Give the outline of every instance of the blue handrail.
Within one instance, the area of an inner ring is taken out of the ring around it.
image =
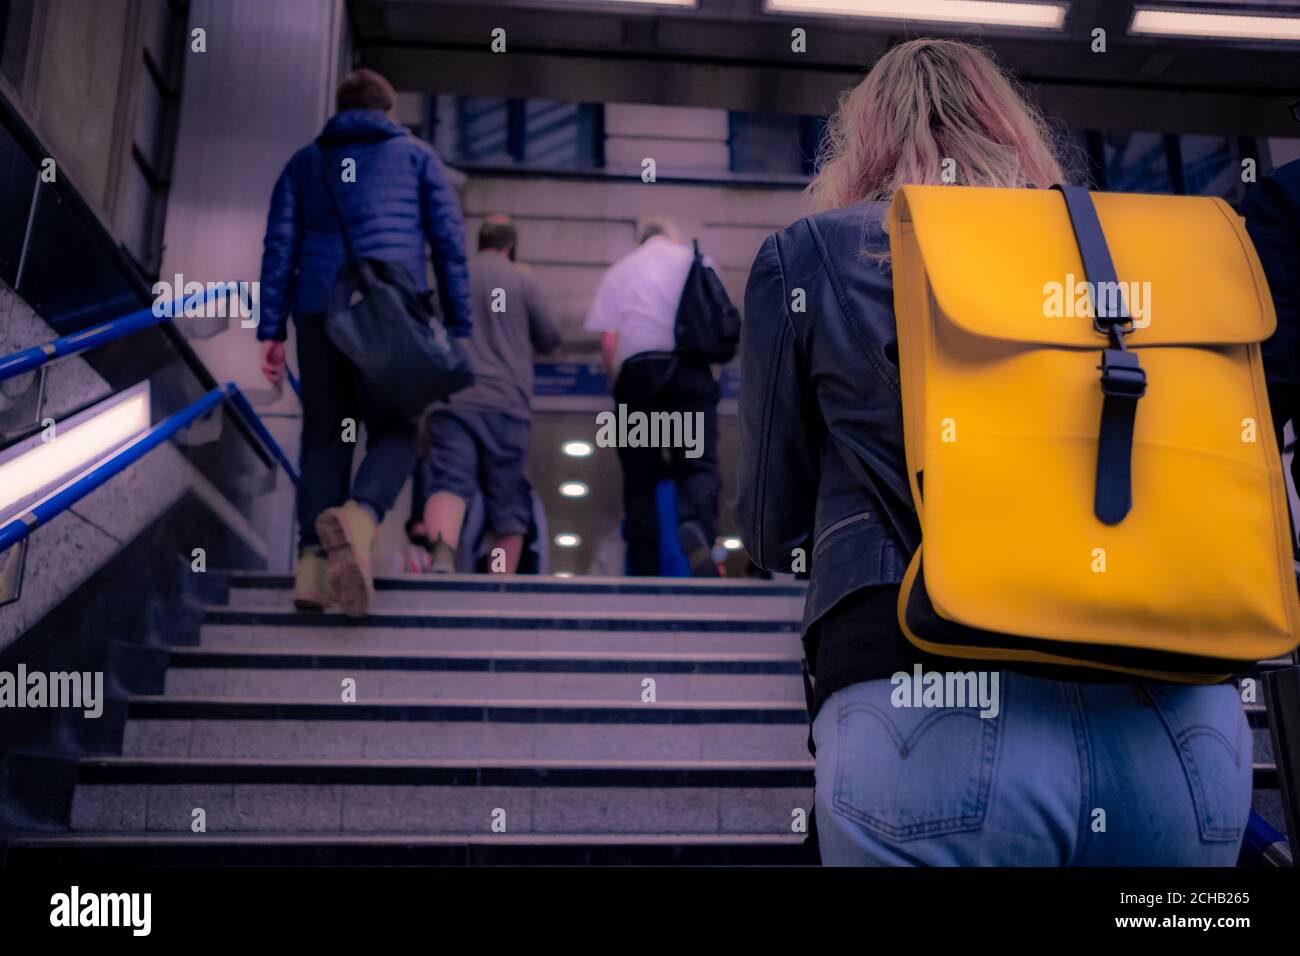
[[[88,351],[146,329],[171,321],[173,315],[182,314],[187,301],[205,304],[217,295],[228,292],[231,284],[214,284],[201,296],[184,297],[173,302],[171,315],[155,315],[153,306],[149,306],[127,315],[70,335],[57,338],[43,345],[27,348],[0,358],[0,382],[37,369],[57,359]]]
[[[300,475],[241,391],[233,382],[213,389],[185,408],[169,417],[117,451],[87,472],[0,527],[0,553],[27,537],[32,531],[81,499],[222,402],[228,400],[296,486]],[[151,306],[88,329],[0,357],[0,382],[34,371],[55,360],[91,350],[149,328],[171,321],[174,316],[184,313],[186,304],[206,304],[214,298],[240,288],[240,283],[213,283],[201,294],[185,296],[173,301],[171,309],[159,316]],[[297,383],[290,372],[290,381],[301,398]]]
[[[1279,867],[1288,867],[1294,865],[1288,839],[1252,810],[1249,815],[1248,824],[1244,835],[1241,856],[1247,862],[1253,865]]]
[[[121,448],[96,467],[0,527],[0,553],[25,538],[37,527],[44,524],[106,482],[223,401],[225,395],[222,388],[215,388],[190,405],[156,425],[129,444]]]
[[[287,456],[266,427],[262,419],[255,411],[244,394],[232,381],[225,386],[228,397],[235,408],[282,467],[295,485],[299,483],[299,475]]]
[[[294,483],[298,483],[298,475],[280,447],[253,411],[246,398],[234,383],[230,382],[208,392],[192,403],[151,428],[88,471],[0,527],[0,553],[27,537],[35,530],[80,500],[226,400],[230,400],[255,430]]]

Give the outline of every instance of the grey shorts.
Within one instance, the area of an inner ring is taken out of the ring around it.
[[[481,491],[484,500],[487,527],[497,535],[526,533],[530,522],[532,505],[527,492],[525,465],[531,424],[503,413],[449,408],[431,413],[427,421],[428,452],[420,466],[423,496],[427,497],[439,492],[449,492],[469,502]]]

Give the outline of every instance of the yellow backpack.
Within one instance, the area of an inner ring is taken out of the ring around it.
[[[1300,619],[1284,478],[1267,399],[1259,344],[1274,332],[1276,317],[1260,263],[1239,217],[1221,198],[1090,193],[1076,186],[1046,190],[907,185],[894,198],[889,221],[907,458],[922,537],[900,589],[899,620],[908,639],[923,650],[965,658],[1090,667],[1189,683],[1214,682],[1258,660],[1285,654],[1300,642]]]

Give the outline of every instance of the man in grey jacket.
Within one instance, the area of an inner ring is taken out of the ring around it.
[[[428,414],[425,436],[429,447],[420,469],[420,490],[427,498],[424,513],[425,534],[432,543],[434,572],[453,572],[466,507],[476,494],[482,494],[487,525],[502,553],[504,572],[515,573],[531,516],[531,506],[525,474],[530,429],[534,354],[552,353],[562,343],[560,334],[550,320],[534,282],[514,262],[517,239],[515,224],[505,215],[488,216],[479,231],[478,254],[470,263],[473,332],[465,344],[476,382]]]

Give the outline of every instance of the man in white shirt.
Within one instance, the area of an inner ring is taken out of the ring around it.
[[[620,437],[618,451],[624,477],[624,510],[629,572],[635,575],[660,574],[659,529],[656,490],[660,479],[671,478],[676,485],[678,537],[694,576],[716,576],[719,572],[712,558],[720,483],[717,459],[717,407],[720,392],[709,365],[687,362],[674,355],[676,313],[694,258],[691,248],[682,245],[671,221],[654,217],[638,224],[638,248],[611,266],[601,281],[585,321],[585,330],[602,333],[602,355],[621,418],[635,414],[677,413],[672,442],[661,442],[655,432],[640,439],[632,429]]]

